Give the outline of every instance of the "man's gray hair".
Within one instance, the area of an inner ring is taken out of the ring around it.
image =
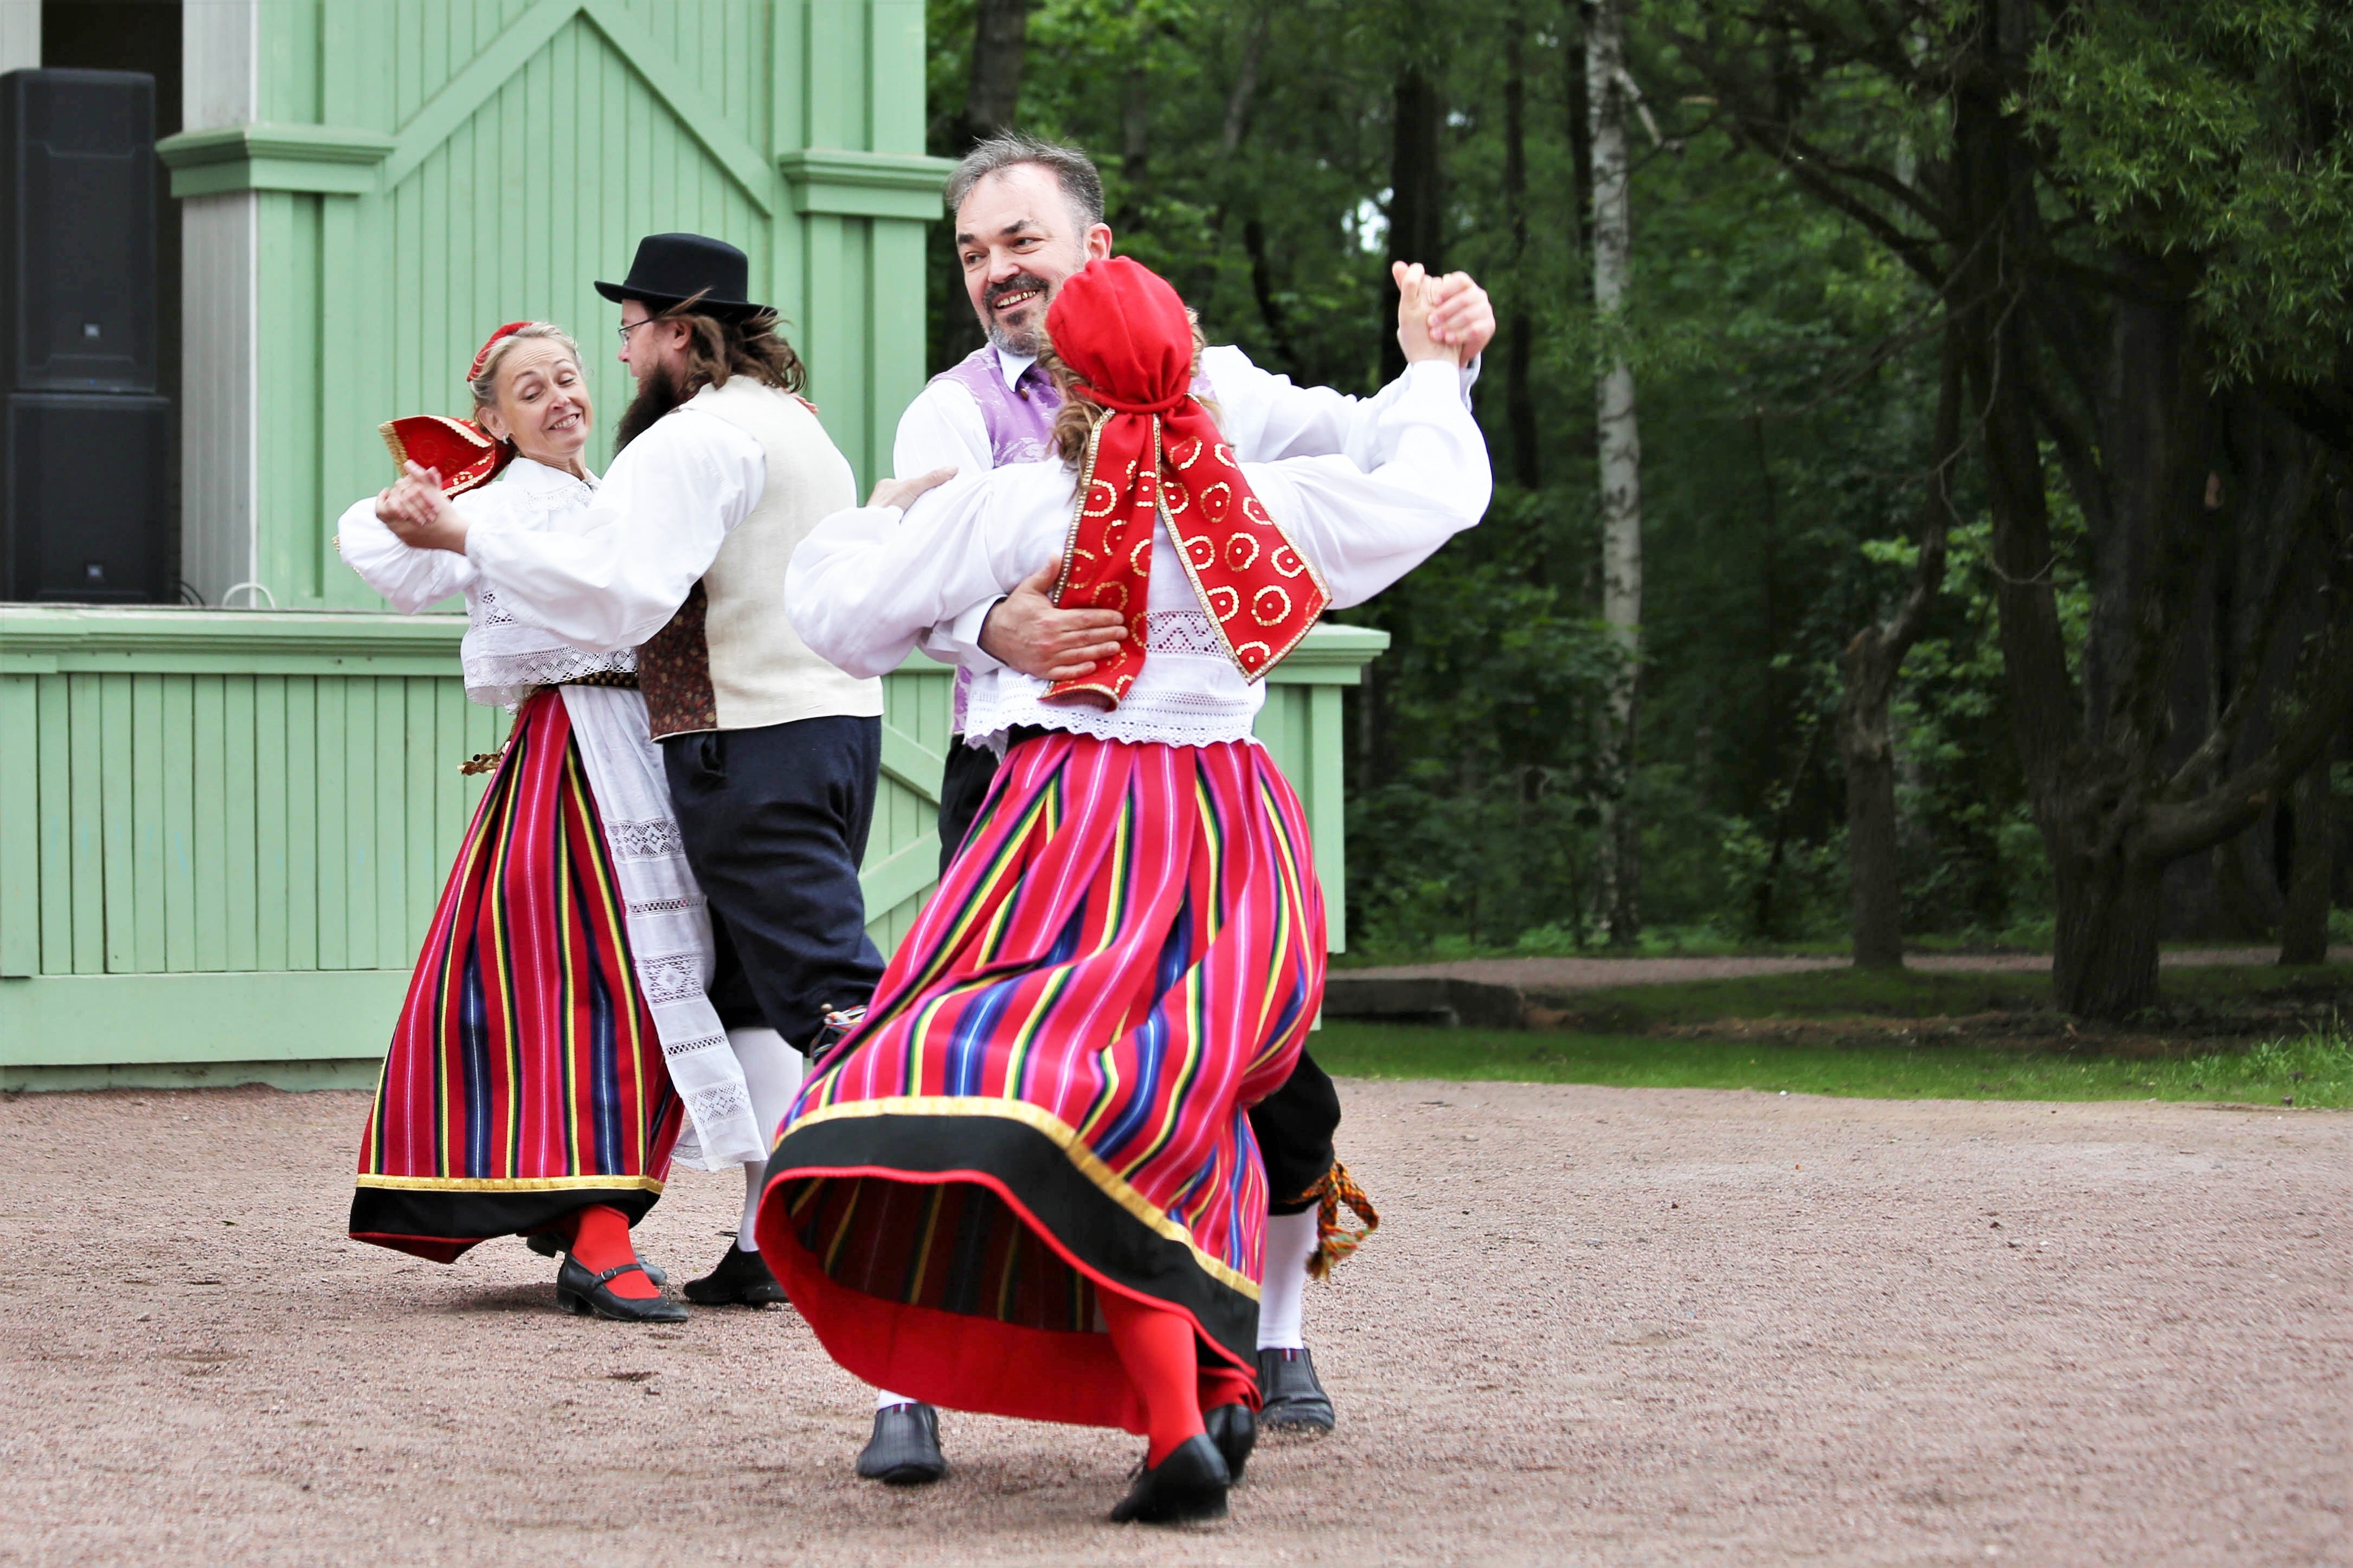
[[[951,217],[981,180],[1013,167],[1033,163],[1054,174],[1082,230],[1104,221],[1104,197],[1101,175],[1092,160],[1082,150],[1009,132],[982,140],[960,161],[947,181],[944,195]]]

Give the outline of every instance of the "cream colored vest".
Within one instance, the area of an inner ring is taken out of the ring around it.
[[[670,417],[723,418],[758,441],[766,456],[766,479],[759,502],[725,540],[711,566],[670,623],[640,649],[638,667],[653,738],[712,730],[749,729],[828,716],[879,717],[884,712],[881,682],[850,677],[810,651],[794,631],[784,609],[785,574],[796,547],[823,517],[857,505],[853,470],[801,399],[738,374],[723,386],[707,386]]]

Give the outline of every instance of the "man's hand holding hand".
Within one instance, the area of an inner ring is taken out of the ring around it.
[[[1049,595],[1061,569],[1059,560],[1039,569],[997,603],[987,617],[978,640],[983,650],[997,661],[1038,679],[1055,681],[1082,678],[1119,654],[1124,635],[1123,616],[1112,609],[1064,609],[1056,607]]]
[[[1489,296],[1467,273],[1456,271],[1430,280],[1429,289],[1433,310],[1430,324],[1430,337],[1437,342],[1459,348],[1461,364],[1471,364],[1492,341],[1496,333],[1496,323]]]

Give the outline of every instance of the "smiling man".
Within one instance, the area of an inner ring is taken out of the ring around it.
[[[902,417],[894,450],[894,472],[906,478],[951,468],[965,474],[1047,458],[1060,398],[1038,360],[1049,305],[1064,281],[1113,250],[1099,173],[1084,152],[1012,133],[981,142],[959,164],[946,185],[959,268],[988,344],[932,380]],[[1304,1344],[1302,1318],[1308,1268],[1328,1265],[1320,1217],[1338,1202],[1362,1199],[1333,1155],[1340,1104],[1330,1079],[1303,1052],[1292,1078],[1250,1113],[1271,1192],[1259,1335],[1259,1373],[1266,1424],[1314,1431],[1329,1430],[1335,1415]],[[1239,347],[1214,346],[1201,352],[1193,392],[1216,405],[1220,427],[1240,462],[1343,455],[1369,469],[1379,416],[1404,390],[1403,377],[1370,399],[1301,385],[1257,367]],[[1008,667],[1043,679],[1075,679],[1118,655],[1122,616],[1112,610],[1056,608],[1048,595],[1060,563],[1045,559],[1014,593],[975,605],[923,639],[927,652],[959,664],[955,727],[962,731],[965,694],[975,672]],[[1485,292],[1460,272],[1431,286],[1430,339],[1461,353],[1461,392],[1466,403],[1495,321]],[[997,766],[997,752],[958,737],[943,782],[939,826],[944,872],[985,800]],[[892,1413],[878,1415],[878,1445]]]

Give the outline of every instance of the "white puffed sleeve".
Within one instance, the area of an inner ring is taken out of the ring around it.
[[[1244,472],[1269,512],[1320,572],[1338,609],[1363,602],[1405,575],[1455,533],[1478,522],[1492,494],[1492,473],[1483,439],[1461,395],[1461,373],[1448,361],[1430,361],[1412,365],[1381,399],[1377,415],[1361,435],[1363,468],[1348,456],[1298,458],[1274,463],[1244,465]]]
[[[1071,505],[1072,477],[1059,462],[1020,464],[955,479],[927,493],[903,512],[892,507],[850,509],[827,518],[798,545],[786,577],[786,608],[796,631],[811,649],[853,676],[880,676],[895,668],[930,629],[1007,592],[1057,554]]]
[[[403,614],[415,614],[466,588],[476,577],[476,567],[464,556],[445,551],[416,549],[401,542],[375,515],[376,498],[370,497],[354,503],[338,520],[335,535],[341,557],[375,590]]]

